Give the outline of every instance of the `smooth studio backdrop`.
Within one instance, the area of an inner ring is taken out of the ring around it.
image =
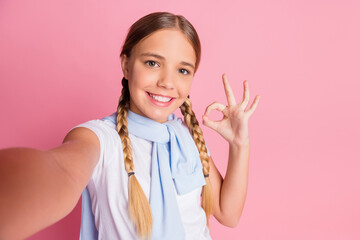
[[[222,226],[215,219],[211,218],[211,232],[213,239],[296,239],[360,239],[360,188],[359,107],[360,1],[341,0],[313,1],[259,1],[158,1],[94,1],[1,0],[0,8],[0,148],[18,146],[48,149],[59,145],[68,131],[77,124],[93,119],[105,117],[115,111],[121,88],[120,50],[128,29],[137,19],[153,11],[168,11],[183,15],[191,21],[199,33],[203,52],[199,70],[196,74],[191,93],[194,109],[200,119],[207,105],[215,101],[226,102],[221,79],[221,73],[227,73],[238,101],[242,99],[242,81],[248,79],[252,102],[256,94],[260,94],[261,98],[257,109],[250,119],[251,148],[248,193],[243,214],[237,227],[233,229]],[[81,200],[77,205],[69,215],[57,223],[29,238],[30,240],[61,239],[79,239]],[[215,162],[222,174],[226,173],[228,144],[212,130],[203,127],[205,137]],[[219,118],[220,114],[213,114],[213,118]]]

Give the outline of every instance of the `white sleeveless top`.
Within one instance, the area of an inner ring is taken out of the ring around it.
[[[99,139],[101,151],[99,160],[92,174],[88,187],[89,192],[92,204],[92,210],[95,217],[95,224],[98,231],[100,240],[120,239],[127,240],[138,239],[134,225],[131,220],[128,210],[128,175],[125,169],[123,157],[122,145],[121,140],[116,130],[115,124],[107,120],[92,120],[74,127],[85,127],[93,131]],[[204,211],[201,207],[200,199],[202,188],[200,187],[191,192],[184,195],[177,195],[177,201],[186,236],[186,240],[206,240],[211,239],[209,230],[206,224],[206,216]],[[129,134],[133,154],[133,158],[136,176],[148,200],[149,200],[150,186],[151,161],[152,143],[148,141]],[[183,124],[186,129],[187,127]]]

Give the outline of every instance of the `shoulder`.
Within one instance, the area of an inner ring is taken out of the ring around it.
[[[64,141],[69,137],[77,139],[77,141],[85,141],[91,143],[86,145],[91,147],[97,150],[96,164],[92,175],[93,179],[96,179],[103,171],[108,165],[112,163],[114,157],[117,159],[122,158],[122,145],[121,140],[116,130],[115,124],[110,121],[106,119],[95,119],[79,124],[71,129]],[[84,149],[85,151],[88,149]]]
[[[79,124],[73,128],[72,129],[80,132],[81,131],[87,131],[91,130],[98,137],[100,141],[104,140],[109,137],[113,135],[117,135],[116,129],[116,125],[107,117],[108,118],[90,120],[86,122]]]
[[[95,120],[90,120],[86,122],[79,124],[71,129],[67,134],[62,143],[70,144],[71,143],[78,143],[85,146],[85,148],[88,152],[91,149],[96,149],[96,151],[98,156],[97,160],[101,156],[104,150],[105,146],[111,137],[111,135],[115,135],[117,133],[114,126],[110,123],[106,121],[98,119],[93,119]]]

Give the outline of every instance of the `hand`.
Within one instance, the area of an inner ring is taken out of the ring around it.
[[[260,98],[260,94],[256,96],[251,106],[248,110],[245,110],[249,102],[250,98],[250,94],[247,79],[243,83],[244,86],[243,99],[241,103],[237,104],[234,95],[227,78],[226,74],[223,74],[222,77],[227,100],[229,106],[225,106],[225,105],[218,102],[214,102],[207,107],[203,117],[203,124],[215,130],[231,144],[240,144],[249,143],[248,120],[255,110],[258,104]],[[223,116],[222,120],[216,121],[209,119],[208,114],[213,110],[217,110],[222,112]]]

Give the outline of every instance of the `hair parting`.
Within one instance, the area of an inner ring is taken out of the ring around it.
[[[189,41],[192,45],[196,56],[195,69],[195,73],[199,65],[201,56],[201,46],[199,38],[197,33],[195,29],[191,23],[185,18],[181,15],[177,15],[167,12],[156,12],[147,15],[143,17],[133,24],[130,28],[124,43],[122,49],[120,56],[125,55],[128,57],[130,57],[133,47],[143,39],[152,33],[158,30],[165,29],[178,29],[187,37]]]

